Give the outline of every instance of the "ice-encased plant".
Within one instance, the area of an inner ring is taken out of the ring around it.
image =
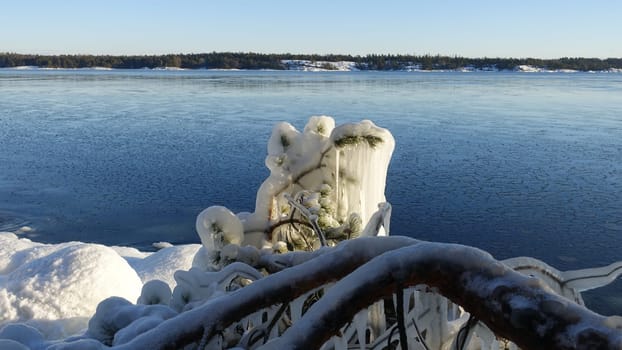
[[[388,234],[388,221],[390,210],[380,210],[386,217],[381,221],[385,226],[374,224],[372,229],[364,230],[373,214],[377,212],[379,204],[387,202],[384,195],[386,174],[395,143],[391,133],[368,120],[336,126],[334,120],[327,116],[312,116],[301,133],[290,124],[283,122],[276,125],[268,142],[266,164],[271,174],[263,183],[257,193],[255,211],[250,214],[240,214],[236,216],[225,208],[219,206],[209,207],[197,217],[197,230],[206,251],[199,252],[214,262],[222,263],[223,252],[234,248],[225,246],[231,244],[275,251],[315,250],[322,245],[333,245],[342,240],[354,238],[364,234]]]

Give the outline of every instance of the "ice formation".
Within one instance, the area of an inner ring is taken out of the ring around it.
[[[212,206],[201,212],[197,217],[196,228],[198,234],[204,247],[210,250],[221,249],[228,244],[234,244],[241,245],[243,238],[243,228],[240,220],[230,211],[226,208],[221,206]]]
[[[315,116],[310,118],[302,133],[285,121],[276,125],[268,142],[266,164],[271,174],[263,183],[257,193],[255,212],[248,214],[238,214],[244,232],[241,246],[252,245],[259,249],[290,250],[315,250],[326,241],[330,244],[364,234],[370,235],[385,234],[389,227],[390,206],[386,201],[384,193],[387,171],[395,143],[391,133],[368,120],[336,126],[334,120],[327,116]],[[198,216],[197,225],[205,248],[209,251],[214,250],[211,237],[207,239],[206,222],[222,222],[221,228],[232,230],[219,236],[228,237],[224,242],[238,244],[239,234],[236,217],[229,213],[225,215],[223,207],[210,207]],[[374,220],[371,229],[363,230],[375,212],[380,212]]]

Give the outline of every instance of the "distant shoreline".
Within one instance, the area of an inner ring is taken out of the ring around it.
[[[89,71],[98,72],[115,71],[119,72],[128,71],[173,72],[195,72],[199,71],[212,72],[311,72],[309,73],[318,72],[379,72],[430,73],[519,73],[531,74],[536,73],[546,74],[557,73],[566,74],[581,73],[585,74],[589,73],[598,74],[622,74],[622,69],[612,68],[613,69],[594,71],[583,71],[566,69],[552,70],[530,66],[524,67],[518,67],[512,70],[479,69],[463,68],[450,70],[444,69],[418,70],[420,69],[388,70],[326,69],[320,68],[312,68],[304,67],[300,69],[287,69],[283,70],[269,69],[233,69],[211,68],[188,68],[166,67],[144,68],[118,68],[96,67],[70,68],[59,68],[28,66],[19,66],[15,67],[0,67],[0,71]]]
[[[164,70],[187,69],[234,70],[284,70],[307,71],[487,71],[552,72],[622,72],[622,58],[570,58],[548,59],[526,58],[470,58],[457,56],[425,55],[369,55],[363,56],[341,55],[314,55],[214,52],[197,54],[144,55],[126,56],[98,55],[39,55],[8,53],[0,53],[0,68],[31,68],[45,69],[49,68],[72,69],[160,69]]]

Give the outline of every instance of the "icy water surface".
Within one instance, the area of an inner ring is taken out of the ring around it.
[[[464,243],[486,249],[498,258],[526,255],[537,257],[560,269],[585,268],[622,260],[622,74],[428,73],[302,73],[298,72],[126,71],[0,70],[0,230],[13,230],[27,224],[35,230],[23,234],[42,242],[77,240],[146,248],[153,242],[194,243],[199,241],[193,228],[196,214],[210,205],[224,205],[236,212],[254,210],[255,192],[268,173],[263,164],[268,137],[275,122],[285,120],[302,129],[309,115],[332,115],[338,123],[370,119],[393,132],[397,145],[389,172],[387,195],[393,206],[392,233],[429,240]],[[622,312],[622,285],[618,283],[590,299],[599,312]]]

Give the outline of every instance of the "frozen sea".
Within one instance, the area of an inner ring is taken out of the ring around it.
[[[393,205],[391,234],[444,242],[455,242],[481,247],[500,259],[522,255],[534,256],[562,270],[605,265],[622,258],[622,74],[590,73],[418,72],[329,72],[85,70],[18,70],[0,69],[0,230],[13,231],[26,225],[34,229],[22,234],[39,242],[55,243],[75,240],[150,249],[152,242],[199,243],[194,227],[196,215],[210,205],[225,205],[235,212],[253,211],[256,191],[269,172],[264,165],[267,140],[276,121],[288,121],[301,130],[311,115],[331,115],[339,123],[369,119],[392,132],[397,142],[387,181],[387,198]],[[588,294],[589,303],[601,313],[622,313],[622,285],[621,281],[601,291]]]

